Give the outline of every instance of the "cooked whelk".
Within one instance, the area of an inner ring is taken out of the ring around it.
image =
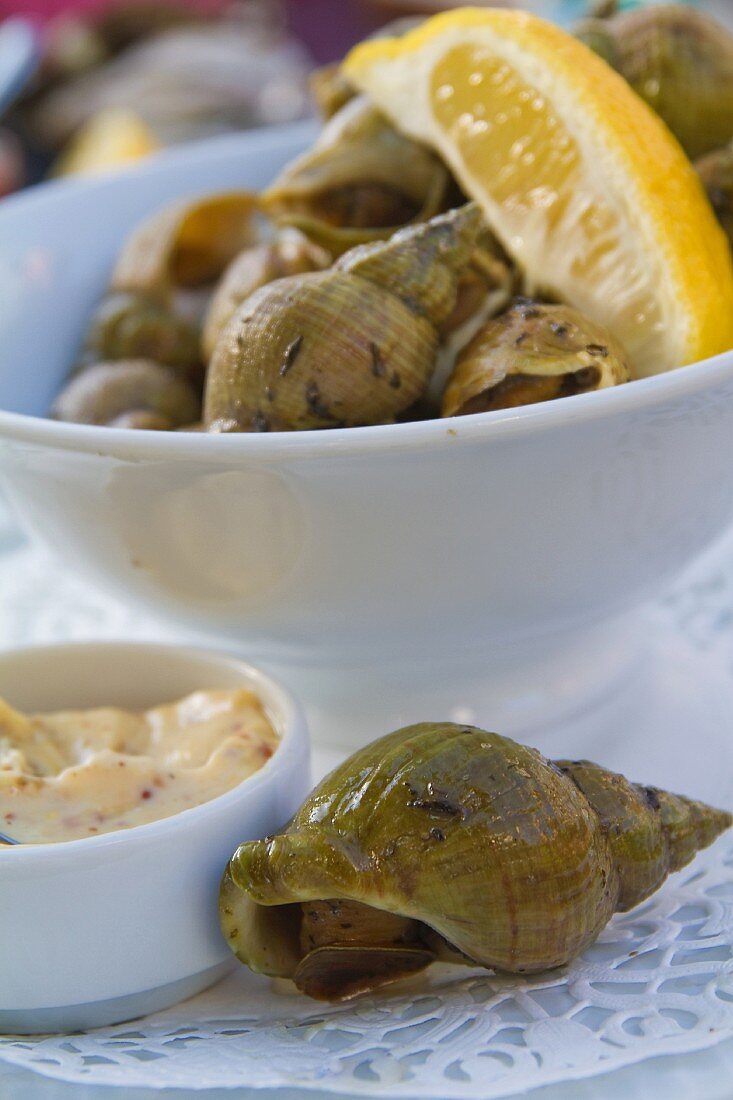
[[[198,395],[194,387],[174,371],[155,362],[143,360],[131,360],[96,364],[73,377],[56,399],[51,414],[56,419],[86,424],[166,430],[194,422],[199,415],[200,405]]]
[[[585,20],[576,27],[576,35],[619,72],[639,95],[663,118],[690,157],[694,158],[723,145],[733,137],[733,35],[723,26],[702,12],[680,4],[661,4],[612,15],[608,18]]]
[[[729,144],[708,154],[697,161],[695,166],[715,212],[733,248],[733,140]]]
[[[605,328],[567,306],[541,304],[527,299],[518,299],[511,308],[482,327],[459,355],[443,396],[442,416],[453,416],[488,411],[548,400],[616,385],[629,380],[629,367],[624,351]]]
[[[255,290],[279,278],[326,269],[332,263],[330,254],[295,230],[284,230],[271,241],[258,244],[246,249],[232,261],[222,277],[210,301],[204,323],[202,337],[202,353],[207,362],[211,359],[219,337],[238,308]]]
[[[346,104],[327,124],[313,147],[286,168],[263,196],[263,205],[267,212],[284,224],[292,225],[336,255],[362,243],[387,237],[399,226],[412,222],[425,221],[442,210],[450,177],[441,161],[429,150],[397,132],[367,99],[359,97]]]
[[[330,270],[277,280],[254,292],[235,313],[218,342],[209,367],[205,398],[205,419],[210,431],[294,430],[390,422],[423,394],[436,360],[439,326],[454,308],[459,275],[471,257],[482,222],[479,208],[472,204],[421,225],[399,231],[388,241],[361,246],[346,254]]]
[[[212,282],[243,249],[257,240],[257,216],[259,200],[255,194],[245,191],[219,193],[198,199],[176,202],[158,211],[139,225],[127,241],[119,257],[111,278],[110,289],[162,295],[183,288],[197,287]]]
[[[358,751],[317,786],[282,834],[243,844],[232,858],[221,886],[220,909],[223,932],[238,958],[258,972],[295,979],[304,993],[332,1000],[376,987],[420,969],[437,957],[513,972],[538,972],[567,963],[594,940],[614,913],[639,903],[733,822],[732,815],[651,787],[640,786],[587,761],[551,763],[535,750],[475,727],[426,723],[402,729]]]
[[[197,380],[200,372],[200,360],[198,331],[191,322],[175,313],[163,296],[119,290],[105,297],[94,312],[87,333],[82,356],[83,365],[107,361],[147,359],[171,368],[187,377]]]

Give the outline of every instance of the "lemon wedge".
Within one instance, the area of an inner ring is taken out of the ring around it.
[[[619,75],[581,43],[552,24],[524,12],[464,8],[434,17],[401,39],[372,40],[355,48],[345,61],[345,76],[371,97],[401,131],[439,151],[466,192],[482,204],[487,220],[528,277],[530,288],[569,303],[606,327],[624,344],[637,376],[656,374],[733,348],[733,269],[730,250],[693,169],[671,132]]]

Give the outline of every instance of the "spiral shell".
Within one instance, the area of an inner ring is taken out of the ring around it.
[[[233,315],[245,299],[258,288],[279,278],[326,269],[332,263],[330,254],[294,230],[283,230],[273,241],[260,243],[245,250],[233,260],[225,272],[210,301],[204,323],[201,344],[204,360],[210,361],[219,337]]]
[[[536,972],[565,964],[591,944],[615,912],[641,902],[733,822],[732,815],[651,787],[639,786],[592,763],[547,761],[539,752],[480,729],[448,723],[425,723],[398,730],[357,752],[317,786],[282,834],[242,844],[230,862],[221,887],[220,910],[223,932],[237,957],[256,971],[295,979],[302,991],[332,1000],[370,989],[424,967],[437,958],[513,972]]]
[[[607,330],[569,307],[543,304],[519,298],[511,308],[482,327],[459,355],[444,392],[441,411],[443,416],[463,415],[549,400],[619,384],[630,379],[630,370],[624,351]]]
[[[727,143],[733,136],[733,35],[723,26],[702,12],[677,4],[662,4],[613,15],[606,19],[587,19],[576,27],[576,35],[615,68],[641,97],[661,116],[692,159]]]
[[[264,208],[281,223],[294,226],[337,256],[358,244],[387,237],[399,225],[428,220],[443,207],[449,180],[447,169],[431,151],[398,133],[365,97],[358,97],[347,103],[326,125],[314,146],[284,170],[262,198]]]
[[[235,256],[257,239],[257,225],[258,197],[251,192],[226,192],[171,204],[158,211],[139,225],[125,244],[113,272],[110,285],[111,290],[140,292],[159,296],[168,294],[177,288],[199,286],[215,280]]]
[[[330,270],[277,280],[254,292],[236,312],[218,341],[208,370],[204,413],[210,431],[293,430],[388,422],[415,402],[423,392],[435,363],[439,327],[454,307],[459,274],[471,256],[482,223],[479,208],[470,205],[427,223],[399,231],[387,242],[364,245],[344,255]]]
[[[82,359],[84,364],[118,360],[148,359],[169,367],[190,378],[197,379],[200,372],[200,360],[198,330],[188,320],[177,315],[167,302],[151,295],[131,292],[113,292],[104,298],[92,316],[86,336]]]
[[[729,144],[706,155],[695,163],[695,167],[718,219],[725,232],[733,248],[733,140]]]
[[[143,360],[132,360],[95,364],[72,378],[56,399],[51,415],[57,419],[76,423],[127,427],[169,429],[196,421],[200,413],[200,402],[196,391],[192,385],[174,371],[155,362]]]

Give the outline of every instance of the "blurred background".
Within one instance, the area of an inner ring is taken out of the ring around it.
[[[49,177],[112,170],[173,144],[252,127],[292,122],[314,112],[308,81],[313,68],[338,60],[355,42],[397,18],[426,15],[457,4],[428,0],[0,0],[0,197]],[[571,22],[594,4],[589,0],[504,0],[504,6],[520,6],[561,22]],[[733,0],[697,0],[698,6],[733,22]],[[619,0],[622,7],[638,6],[645,0]]]

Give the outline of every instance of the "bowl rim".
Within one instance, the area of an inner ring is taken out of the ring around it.
[[[282,729],[275,728],[281,739],[272,755],[261,768],[221,795],[163,818],[128,828],[66,841],[10,846],[0,845],[0,863],[3,875],[14,869],[57,869],[60,862],[87,857],[95,862],[112,848],[135,848],[166,837],[177,830],[204,824],[204,819],[237,804],[286,765],[289,756],[300,751],[310,752],[310,742],[305,714],[300,703],[289,689],[269,675],[247,661],[216,647],[118,640],[83,641],[34,644],[0,649],[0,666],[8,658],[27,656],[52,659],[61,650],[83,653],[93,650],[122,651],[145,650],[153,657],[160,653],[187,658],[212,660],[243,674],[243,679],[260,698],[271,721],[275,724],[267,701],[276,699],[283,716]]]
[[[463,416],[401,423],[330,429],[257,433],[158,432],[71,423],[0,410],[0,444],[8,440],[66,451],[137,462],[184,458],[205,461],[246,459],[270,462],[297,459],[323,459],[333,455],[392,454],[423,451],[440,445],[485,444],[604,420],[643,411],[668,402],[688,399],[733,378],[733,349],[705,360],[621,385],[557,400]]]

